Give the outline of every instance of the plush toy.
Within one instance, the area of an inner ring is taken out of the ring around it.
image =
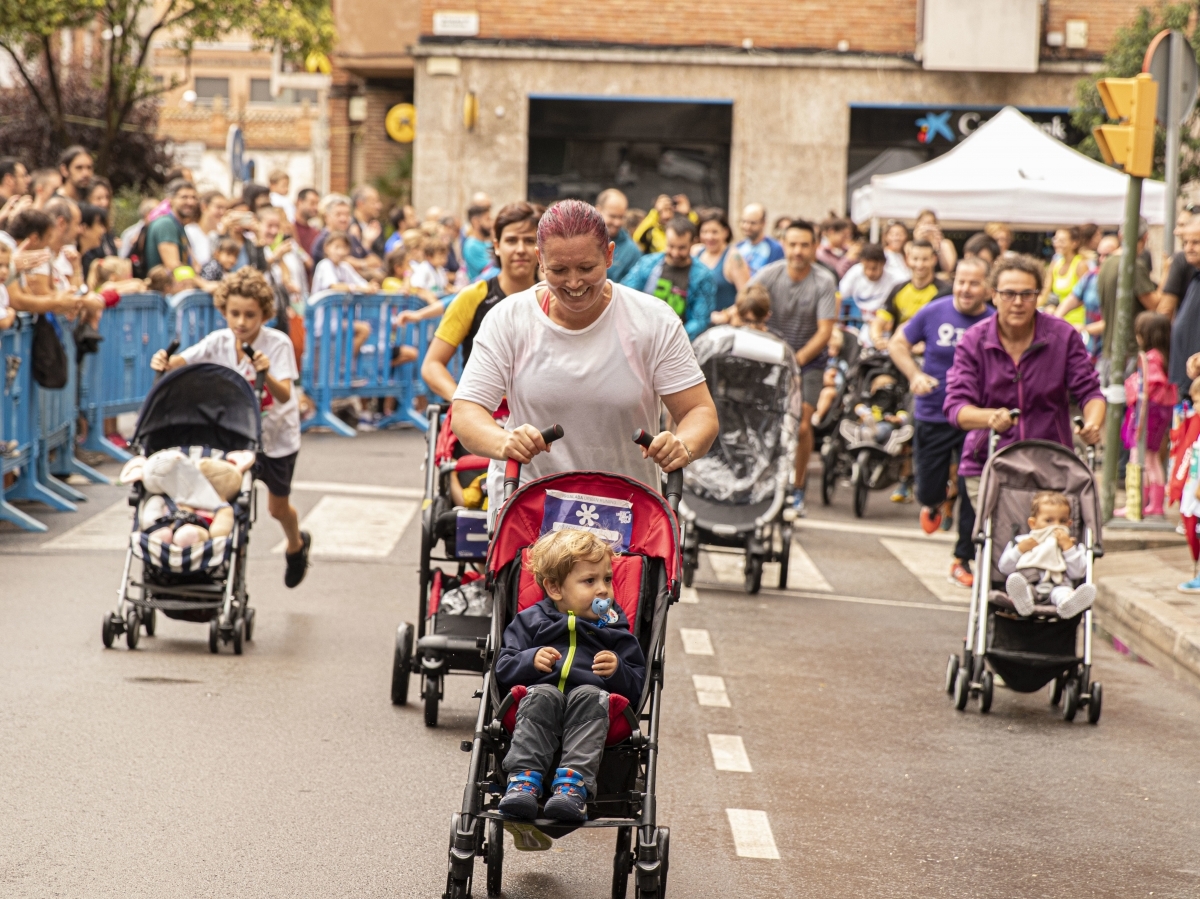
[[[242,475],[234,464],[223,459],[203,458],[198,461],[198,467],[222,499],[229,501],[233,500],[241,490],[242,480]]]
[[[182,548],[202,544],[210,539],[210,532],[206,529],[194,524],[189,523],[181,526],[174,531],[172,543]]]
[[[225,505],[218,509],[215,513],[211,524],[209,528],[209,533],[212,538],[228,536],[233,531],[234,521],[234,513],[231,506]]]
[[[225,460],[234,465],[240,473],[244,473],[248,471],[252,468],[256,458],[255,451],[243,450],[241,451],[232,451],[226,454]]]
[[[224,502],[193,460],[179,451],[174,449],[157,452],[148,458],[143,467],[143,483],[148,493],[168,495],[177,504],[195,508],[216,510]]]
[[[133,457],[126,462],[122,469],[117,482],[124,485],[129,485],[142,480],[144,465],[147,457],[139,455]]]

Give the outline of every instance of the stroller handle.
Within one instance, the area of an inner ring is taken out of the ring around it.
[[[1000,438],[1000,433],[993,430],[990,433],[988,444],[988,458],[994,453],[998,442]],[[1017,408],[1007,410],[1009,415],[1015,425],[1021,414],[1021,410]]]
[[[1095,470],[1096,450],[1094,445],[1090,444],[1085,444],[1086,461],[1089,469]],[[1072,420],[1075,427],[1081,432],[1085,423],[1081,416],[1075,416]]]
[[[672,511],[677,512],[682,493],[683,481],[683,472],[681,467],[667,474],[666,488],[664,492]],[[648,449],[651,444],[653,437],[643,429],[639,429],[633,433],[633,442],[642,447]]]
[[[174,355],[179,348],[181,341],[177,336],[169,344],[165,350],[168,362],[169,364],[170,357]],[[155,373],[155,381],[161,378],[167,372],[165,371]]]
[[[504,498],[505,502],[513,494],[519,485],[521,466],[520,462],[511,459],[506,462],[504,485]],[[549,445],[564,436],[564,431],[561,425],[556,424],[540,430],[540,434],[545,443]]]

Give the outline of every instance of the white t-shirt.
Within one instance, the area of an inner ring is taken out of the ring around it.
[[[255,351],[265,353],[270,361],[269,374],[278,381],[290,380],[294,384],[289,401],[280,405],[264,386],[263,406],[266,412],[262,425],[263,450],[266,456],[273,458],[286,457],[300,450],[300,417],[295,383],[299,376],[296,364],[293,344],[287,335],[276,329],[263,327],[252,346]],[[236,339],[231,329],[225,328],[210,333],[198,343],[179,353],[188,363],[213,362],[239,371],[252,385],[257,377],[251,360],[245,357],[238,361]]]
[[[10,300],[6,284],[0,282],[0,313],[1,313],[10,306]]]
[[[296,213],[294,203],[285,195],[270,191],[269,196],[271,206],[282,209],[289,222],[294,222]]]
[[[352,286],[360,286],[368,283],[347,261],[336,265],[329,259],[325,258],[320,261],[315,268],[310,291],[315,294],[321,291],[330,289],[332,285],[341,283]]]
[[[420,262],[414,263],[410,266],[410,285],[415,288],[429,290],[439,294],[446,292],[446,279],[427,259]]]
[[[655,435],[660,430],[661,396],[677,393],[705,381],[678,314],[660,300],[622,285],[612,284],[612,300],[596,322],[576,332],[555,324],[540,307],[536,293],[540,285],[512,296],[493,308],[483,321],[454,399],[472,401],[493,411],[506,395],[510,412],[507,429],[530,423],[540,429],[560,423],[565,435],[521,470],[524,481],[562,471],[585,470],[617,472],[658,489],[659,479],[655,463],[642,458],[642,451],[630,438],[639,427]],[[493,461],[489,471],[490,507],[500,508],[505,462]]]
[[[193,222],[183,226],[187,237],[195,269],[197,272],[212,259],[212,250],[215,245],[199,223]]]
[[[890,292],[897,282],[886,267],[877,281],[872,281],[864,275],[862,263],[856,263],[847,272],[840,282],[839,291],[843,299],[853,299],[868,321],[885,303]]]

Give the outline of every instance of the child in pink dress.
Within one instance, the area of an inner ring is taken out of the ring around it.
[[[1139,350],[1138,367],[1125,381],[1126,411],[1122,432],[1123,445],[1130,450],[1130,464],[1142,464],[1144,475],[1143,490],[1145,515],[1162,517],[1165,488],[1165,473],[1159,453],[1172,419],[1173,408],[1178,401],[1177,387],[1167,377],[1171,322],[1165,315],[1147,311],[1139,314],[1135,321],[1135,334]],[[1139,432],[1145,430],[1145,459],[1140,459]]]

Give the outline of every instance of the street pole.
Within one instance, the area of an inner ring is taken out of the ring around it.
[[[1121,250],[1115,324],[1110,353],[1110,383],[1104,387],[1107,406],[1104,451],[1102,507],[1104,520],[1111,519],[1114,507],[1121,442],[1121,430],[1125,412],[1124,374],[1127,360],[1127,346],[1134,316],[1134,284],[1143,178],[1130,175],[1128,184],[1125,208],[1124,235]]]
[[[1183,34],[1177,30],[1172,30],[1169,39],[1168,82],[1165,86],[1167,97],[1167,112],[1165,158],[1165,196],[1163,252],[1168,259],[1175,251],[1176,200],[1179,190],[1179,160],[1180,154],[1182,109],[1184,100],[1181,94],[1184,77],[1184,53],[1191,49]]]

